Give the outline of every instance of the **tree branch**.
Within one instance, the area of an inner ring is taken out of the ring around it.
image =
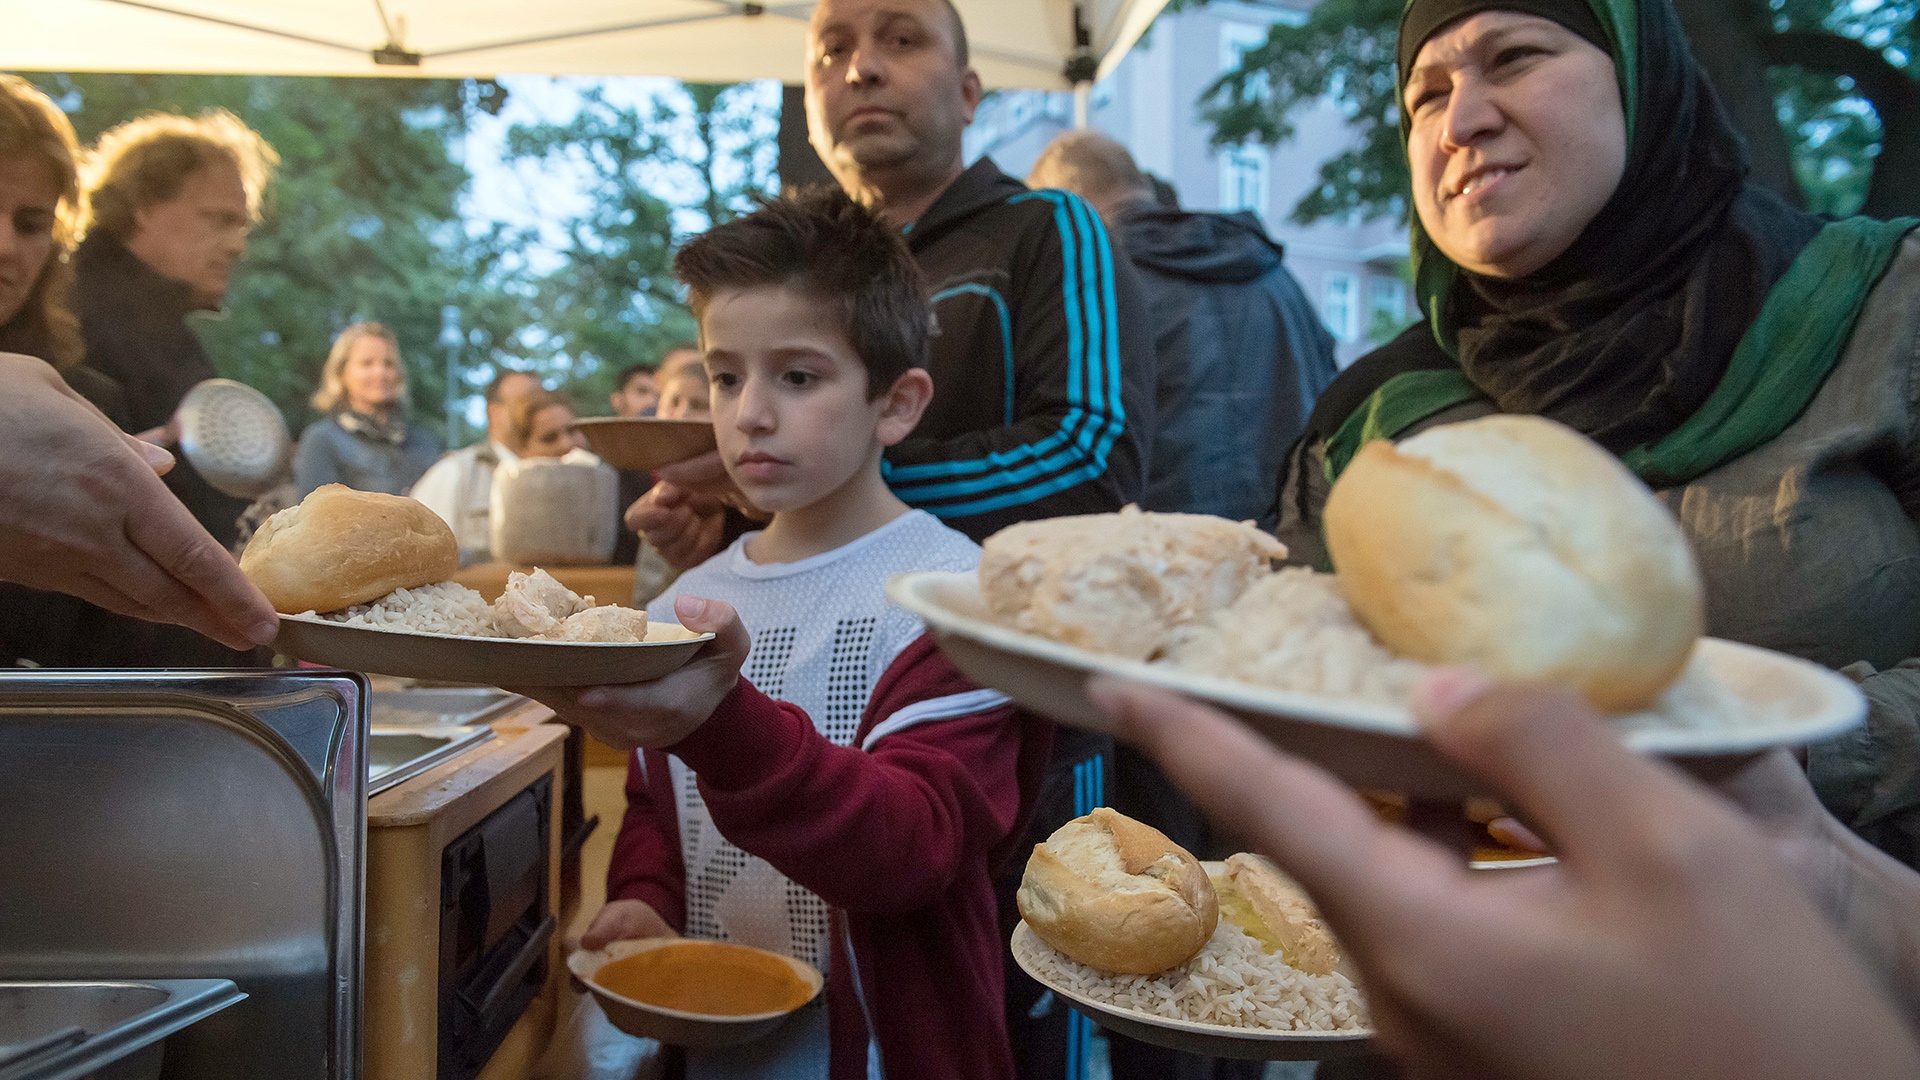
[[[1761,36],[1759,44],[1769,64],[1780,66],[1798,66],[1826,74],[1852,78],[1858,92],[1870,101],[1884,120],[1890,110],[1920,108],[1920,83],[1886,59],[1882,53],[1851,37],[1821,32],[1792,31]]]

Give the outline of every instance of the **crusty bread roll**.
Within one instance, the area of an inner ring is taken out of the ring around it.
[[[354,490],[336,483],[317,488],[301,503],[272,515],[251,539],[241,558],[240,567],[281,613],[328,612],[375,600],[398,588],[411,588],[448,580],[459,567],[458,546],[450,527],[430,509],[411,498]]]
[[[1614,456],[1569,428],[1539,417],[1502,415],[1430,429],[1400,443],[1366,443],[1334,485],[1325,508],[1325,536],[1339,579],[1357,617],[1391,650],[1420,661],[1474,666],[1495,677],[1556,683],[1576,689],[1600,708],[1618,713],[1648,706],[1680,674],[1703,627],[1703,590],[1688,544],[1667,509]]]
[[[1310,974],[1326,975],[1342,968],[1344,959],[1338,942],[1302,889],[1265,858],[1243,852],[1227,859],[1219,897],[1222,917],[1262,942],[1269,952],[1278,952],[1288,965]]]
[[[1214,889],[1197,859],[1157,830],[1103,806],[1062,826],[1032,852],[1016,900],[1024,921],[1044,942],[1077,961],[1112,972],[1148,975],[1184,963],[1203,948],[1217,927],[1218,911]]]
[[[1130,506],[1117,513],[1062,517],[1015,524],[990,536],[984,543],[978,572],[988,608],[1020,630],[1087,649],[1144,661],[1162,652],[1174,628],[1201,619],[1231,602],[1286,554],[1285,546],[1253,525],[1205,515],[1142,512]]]

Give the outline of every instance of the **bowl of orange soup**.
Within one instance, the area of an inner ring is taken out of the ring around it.
[[[773,952],[728,942],[679,938],[652,938],[613,942],[602,950],[576,952],[569,957],[569,968],[599,1002],[611,1023],[621,1031],[667,1044],[701,1048],[734,1045],[754,1040],[777,1028],[786,1016],[812,1001],[825,985],[822,974],[810,964]]]

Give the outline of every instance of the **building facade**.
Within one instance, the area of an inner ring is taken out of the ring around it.
[[[1406,229],[1392,221],[1293,223],[1292,209],[1315,184],[1321,163],[1351,144],[1346,118],[1332,101],[1321,101],[1294,113],[1295,138],[1275,147],[1253,144],[1215,150],[1210,144],[1211,126],[1201,117],[1198,101],[1205,88],[1224,72],[1238,66],[1241,53],[1264,43],[1274,22],[1301,23],[1315,0],[1216,0],[1210,4],[1160,15],[1149,33],[1091,93],[1088,124],[1128,146],[1141,168],[1169,182],[1189,210],[1253,210],[1285,249],[1286,264],[1315,303],[1337,344],[1337,361],[1344,366],[1374,346],[1384,327],[1400,325],[1416,313],[1401,272],[1408,252]],[[965,138],[968,161],[985,153],[1010,174],[1024,177],[1044,147],[1073,124],[1073,95],[1064,92],[1002,91],[985,100]]]

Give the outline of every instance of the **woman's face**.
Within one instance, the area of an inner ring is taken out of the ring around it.
[[[0,326],[9,322],[20,313],[54,251],[54,231],[61,192],[57,176],[45,162],[33,157],[0,158]]]
[[[584,447],[584,438],[571,427],[575,419],[572,410],[564,405],[550,405],[533,415],[526,448],[520,456],[529,457],[560,457],[575,449]]]
[[[404,385],[404,374],[393,347],[384,339],[372,334],[360,338],[353,344],[341,372],[342,383],[350,409],[365,413],[375,413],[398,405]]]
[[[1473,273],[1515,279],[1539,270],[1568,249],[1611,197],[1623,175],[1626,158],[1625,124],[1614,64],[1606,53],[1550,19],[1492,10],[1463,19],[1429,38],[1419,51],[1401,103],[1412,121],[1408,146],[1416,211],[1430,238],[1449,259]]]

